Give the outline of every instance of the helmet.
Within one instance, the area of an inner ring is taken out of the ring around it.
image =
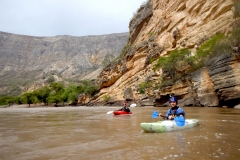
[[[169,103],[174,102],[178,103],[178,101],[176,97],[170,97],[169,102]]]

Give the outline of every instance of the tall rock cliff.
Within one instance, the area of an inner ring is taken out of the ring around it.
[[[125,99],[139,101],[140,105],[165,105],[170,93],[174,93],[180,100],[180,105],[211,106],[227,105],[232,106],[238,103],[240,97],[239,70],[239,60],[233,53],[228,53],[211,60],[205,67],[193,73],[191,77],[182,81],[180,79],[173,85],[163,88],[154,90],[150,90],[142,95],[139,91],[139,85],[144,82],[151,81],[161,78],[162,74],[162,70],[153,71],[154,62],[150,63],[152,59],[161,57],[168,56],[171,51],[183,48],[190,49],[192,56],[203,42],[218,33],[222,33],[226,35],[230,33],[232,29],[232,25],[234,21],[233,7],[234,3],[233,0],[150,0],[143,4],[139,9],[130,22],[129,26],[130,34],[126,50],[125,58],[118,62],[107,66],[97,78],[101,88],[100,92],[93,101],[95,103],[103,101],[103,95],[111,96],[111,101],[117,101]]]
[[[92,36],[77,37],[69,36],[43,37],[38,37],[19,35],[1,32],[0,33],[0,79],[1,83],[0,88],[1,94],[6,94],[14,92],[14,91],[19,93],[25,86],[39,80],[44,80],[50,75],[54,75],[56,78],[73,80],[88,79],[95,79],[105,64],[106,65],[121,54],[122,49],[126,44],[128,36],[128,33],[109,34],[110,35]],[[30,89],[29,87],[25,87],[25,91]]]

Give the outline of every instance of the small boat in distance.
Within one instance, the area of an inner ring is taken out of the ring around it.
[[[117,110],[112,113],[115,115],[121,115],[128,114],[132,114],[132,112],[120,111]]]

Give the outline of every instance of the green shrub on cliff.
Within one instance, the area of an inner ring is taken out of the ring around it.
[[[153,83],[150,81],[146,82],[143,82],[138,85],[137,89],[140,94],[143,94],[147,91],[145,90],[153,87]]]
[[[155,66],[154,65],[153,70],[155,70],[159,68],[162,68],[162,80],[165,81],[169,79],[171,79],[171,81],[174,81],[179,78],[179,74],[177,73],[181,73],[183,74],[185,73],[184,68],[186,68],[189,64],[190,63],[188,58],[189,58],[191,51],[187,49],[182,49],[180,50],[175,50],[170,53],[169,56],[165,57],[160,57],[157,62]]]
[[[106,102],[110,101],[111,99],[112,98],[108,95],[103,95],[103,100]]]
[[[195,58],[197,60],[202,61],[206,59],[207,57],[208,59],[208,56],[214,53],[213,51],[215,46],[219,43],[225,38],[226,38],[225,35],[221,33],[222,34],[218,34],[214,36],[208,40],[203,43],[199,48],[196,53]]]
[[[173,85],[177,80],[182,79],[189,73],[193,72],[195,70],[204,66],[204,62],[209,58],[215,54],[216,54],[217,48],[219,52],[220,47],[218,46],[224,43],[220,43],[223,39],[227,39],[226,38],[223,34],[217,34],[208,40],[202,43],[202,44],[197,50],[195,55],[191,56],[191,51],[188,49],[183,49],[171,51],[169,55],[165,57],[160,57],[157,61],[157,62],[153,68],[153,70],[160,68],[162,69],[162,77],[160,88],[163,87],[170,86],[168,85]]]

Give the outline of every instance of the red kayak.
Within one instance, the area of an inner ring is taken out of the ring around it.
[[[116,115],[130,114],[132,114],[132,112],[120,111],[114,111],[113,114]]]

